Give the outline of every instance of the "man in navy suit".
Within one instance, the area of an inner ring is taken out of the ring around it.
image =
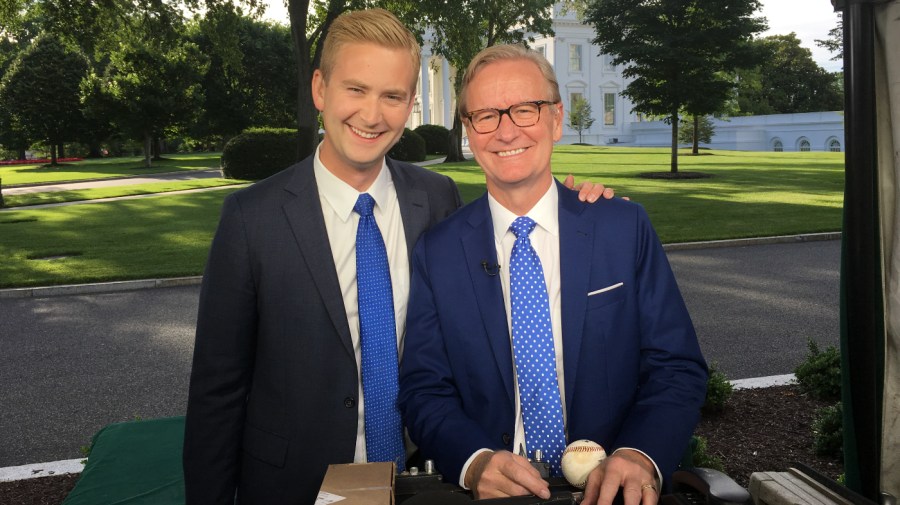
[[[384,157],[401,136],[413,105],[421,52],[413,35],[389,12],[375,9],[344,14],[332,24],[312,84],[314,101],[323,118],[325,137],[314,155],[261,182],[226,197],[202,285],[186,421],[183,459],[187,504],[250,504],[313,503],[328,464],[368,461],[363,390],[360,375],[361,344],[356,262],[357,213],[353,204],[365,192],[375,200],[373,212],[388,260],[397,345],[402,350],[409,286],[409,254],[421,233],[459,208],[460,196],[452,179],[419,167]],[[583,197],[594,200],[603,192],[602,186],[585,184]]]
[[[558,397],[561,447],[544,457],[557,462],[564,443],[584,438],[600,443],[611,455],[589,476],[584,503],[609,504],[621,487],[626,504],[656,504],[661,483],[677,466],[693,432],[705,395],[707,371],[691,322],[660,243],[642,207],[618,198],[585,205],[554,181],[549,167],[554,142],[560,138],[564,111],[553,71],[543,56],[520,46],[495,46],[480,53],[467,68],[458,103],[468,134],[471,148],[486,177],[488,193],[423,234],[414,251],[404,359],[401,364],[400,405],[409,434],[426,458],[433,458],[444,476],[474,490],[480,498],[529,494],[549,497],[548,486],[520,452],[531,458],[545,435],[526,420],[521,379],[529,374],[518,354],[538,360],[517,345],[516,306],[509,293],[524,289],[515,278],[517,235],[511,231],[523,217],[535,227],[529,237],[542,269],[544,304],[552,331],[546,329],[554,371],[548,384]]]

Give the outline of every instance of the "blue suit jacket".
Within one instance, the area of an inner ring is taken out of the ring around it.
[[[655,460],[665,478],[677,467],[697,422],[705,396],[707,370],[691,322],[663,250],[642,206],[618,199],[588,204],[578,201],[576,192],[559,190],[561,292],[567,440],[589,439],[601,444],[609,453],[620,447],[639,448]],[[462,466],[474,451],[483,448],[512,450],[515,421],[513,358],[500,278],[486,274],[481,262],[497,263],[493,230],[487,196],[474,201],[423,235],[415,249],[405,348],[401,368],[400,404],[409,433],[426,458],[433,458],[446,479],[457,482]],[[620,283],[624,286],[589,296],[591,292]]]

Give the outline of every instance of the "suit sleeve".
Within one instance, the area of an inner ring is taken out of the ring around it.
[[[183,461],[187,504],[233,504],[240,468],[240,457],[247,396],[251,381],[256,335],[256,297],[250,261],[249,243],[238,199],[233,193],[225,200],[219,225],[212,243],[201,291],[186,420]]]
[[[464,463],[478,449],[496,447],[480,425],[465,413],[454,376],[430,280],[425,255],[427,236],[418,241],[413,256],[413,266],[405,343],[400,372],[400,384],[399,403],[404,422],[412,439],[422,451],[425,458],[434,459],[446,482],[457,482]]]
[[[638,288],[637,300],[640,319],[640,356],[639,387],[636,398],[616,439],[615,447],[632,447],[641,449],[653,458],[665,478],[671,474],[681,460],[688,442],[699,419],[699,412],[705,399],[707,370],[693,326],[662,246],[643,208],[638,208],[635,272]]]

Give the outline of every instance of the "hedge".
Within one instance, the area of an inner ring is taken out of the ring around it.
[[[298,134],[296,130],[284,128],[253,128],[245,131],[232,139],[225,145],[222,156],[222,166],[225,176],[230,178],[250,180],[260,180],[276,173],[290,166],[296,162],[298,147]]]

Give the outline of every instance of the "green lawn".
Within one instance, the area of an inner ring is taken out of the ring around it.
[[[806,152],[775,153],[768,152],[702,151],[700,156],[683,155],[679,157],[679,171],[700,172],[711,175],[710,179],[664,180],[637,177],[642,172],[669,172],[669,150],[645,148],[558,146],[553,155],[554,172],[560,179],[569,173],[575,174],[577,181],[590,180],[615,188],[617,196],[627,196],[645,207],[664,243],[830,231],[840,230],[843,197],[844,153]],[[448,175],[458,182],[464,200],[469,201],[484,193],[483,174],[474,162],[434,165],[430,168]]]
[[[50,183],[65,181],[75,181],[126,176],[141,176],[150,174],[201,169],[219,168],[221,153],[195,153],[193,154],[166,154],[163,160],[153,162],[151,168],[143,168],[143,157],[130,157],[95,159],[88,159],[77,162],[64,163],[55,168],[44,165],[8,165],[0,166],[0,176],[3,186]]]
[[[4,196],[6,207],[16,207],[45,204],[89,200],[126,196],[188,190],[242,184],[246,182],[234,179],[212,178],[181,181],[172,181],[123,186],[118,186],[80,190],[35,193]]]
[[[638,178],[640,172],[668,171],[668,150],[653,149],[559,146],[552,161],[560,176],[572,171],[579,181],[587,179],[616,188],[617,193],[645,206],[664,243],[840,230],[843,189],[843,153],[760,153],[709,151],[704,156],[681,156],[680,170],[708,173],[712,178],[674,181]],[[223,197],[234,189],[58,208],[0,211],[0,287],[32,286],[201,274]],[[450,175],[458,182],[466,202],[484,193],[483,175],[473,162],[461,164],[432,165],[428,168]]]

